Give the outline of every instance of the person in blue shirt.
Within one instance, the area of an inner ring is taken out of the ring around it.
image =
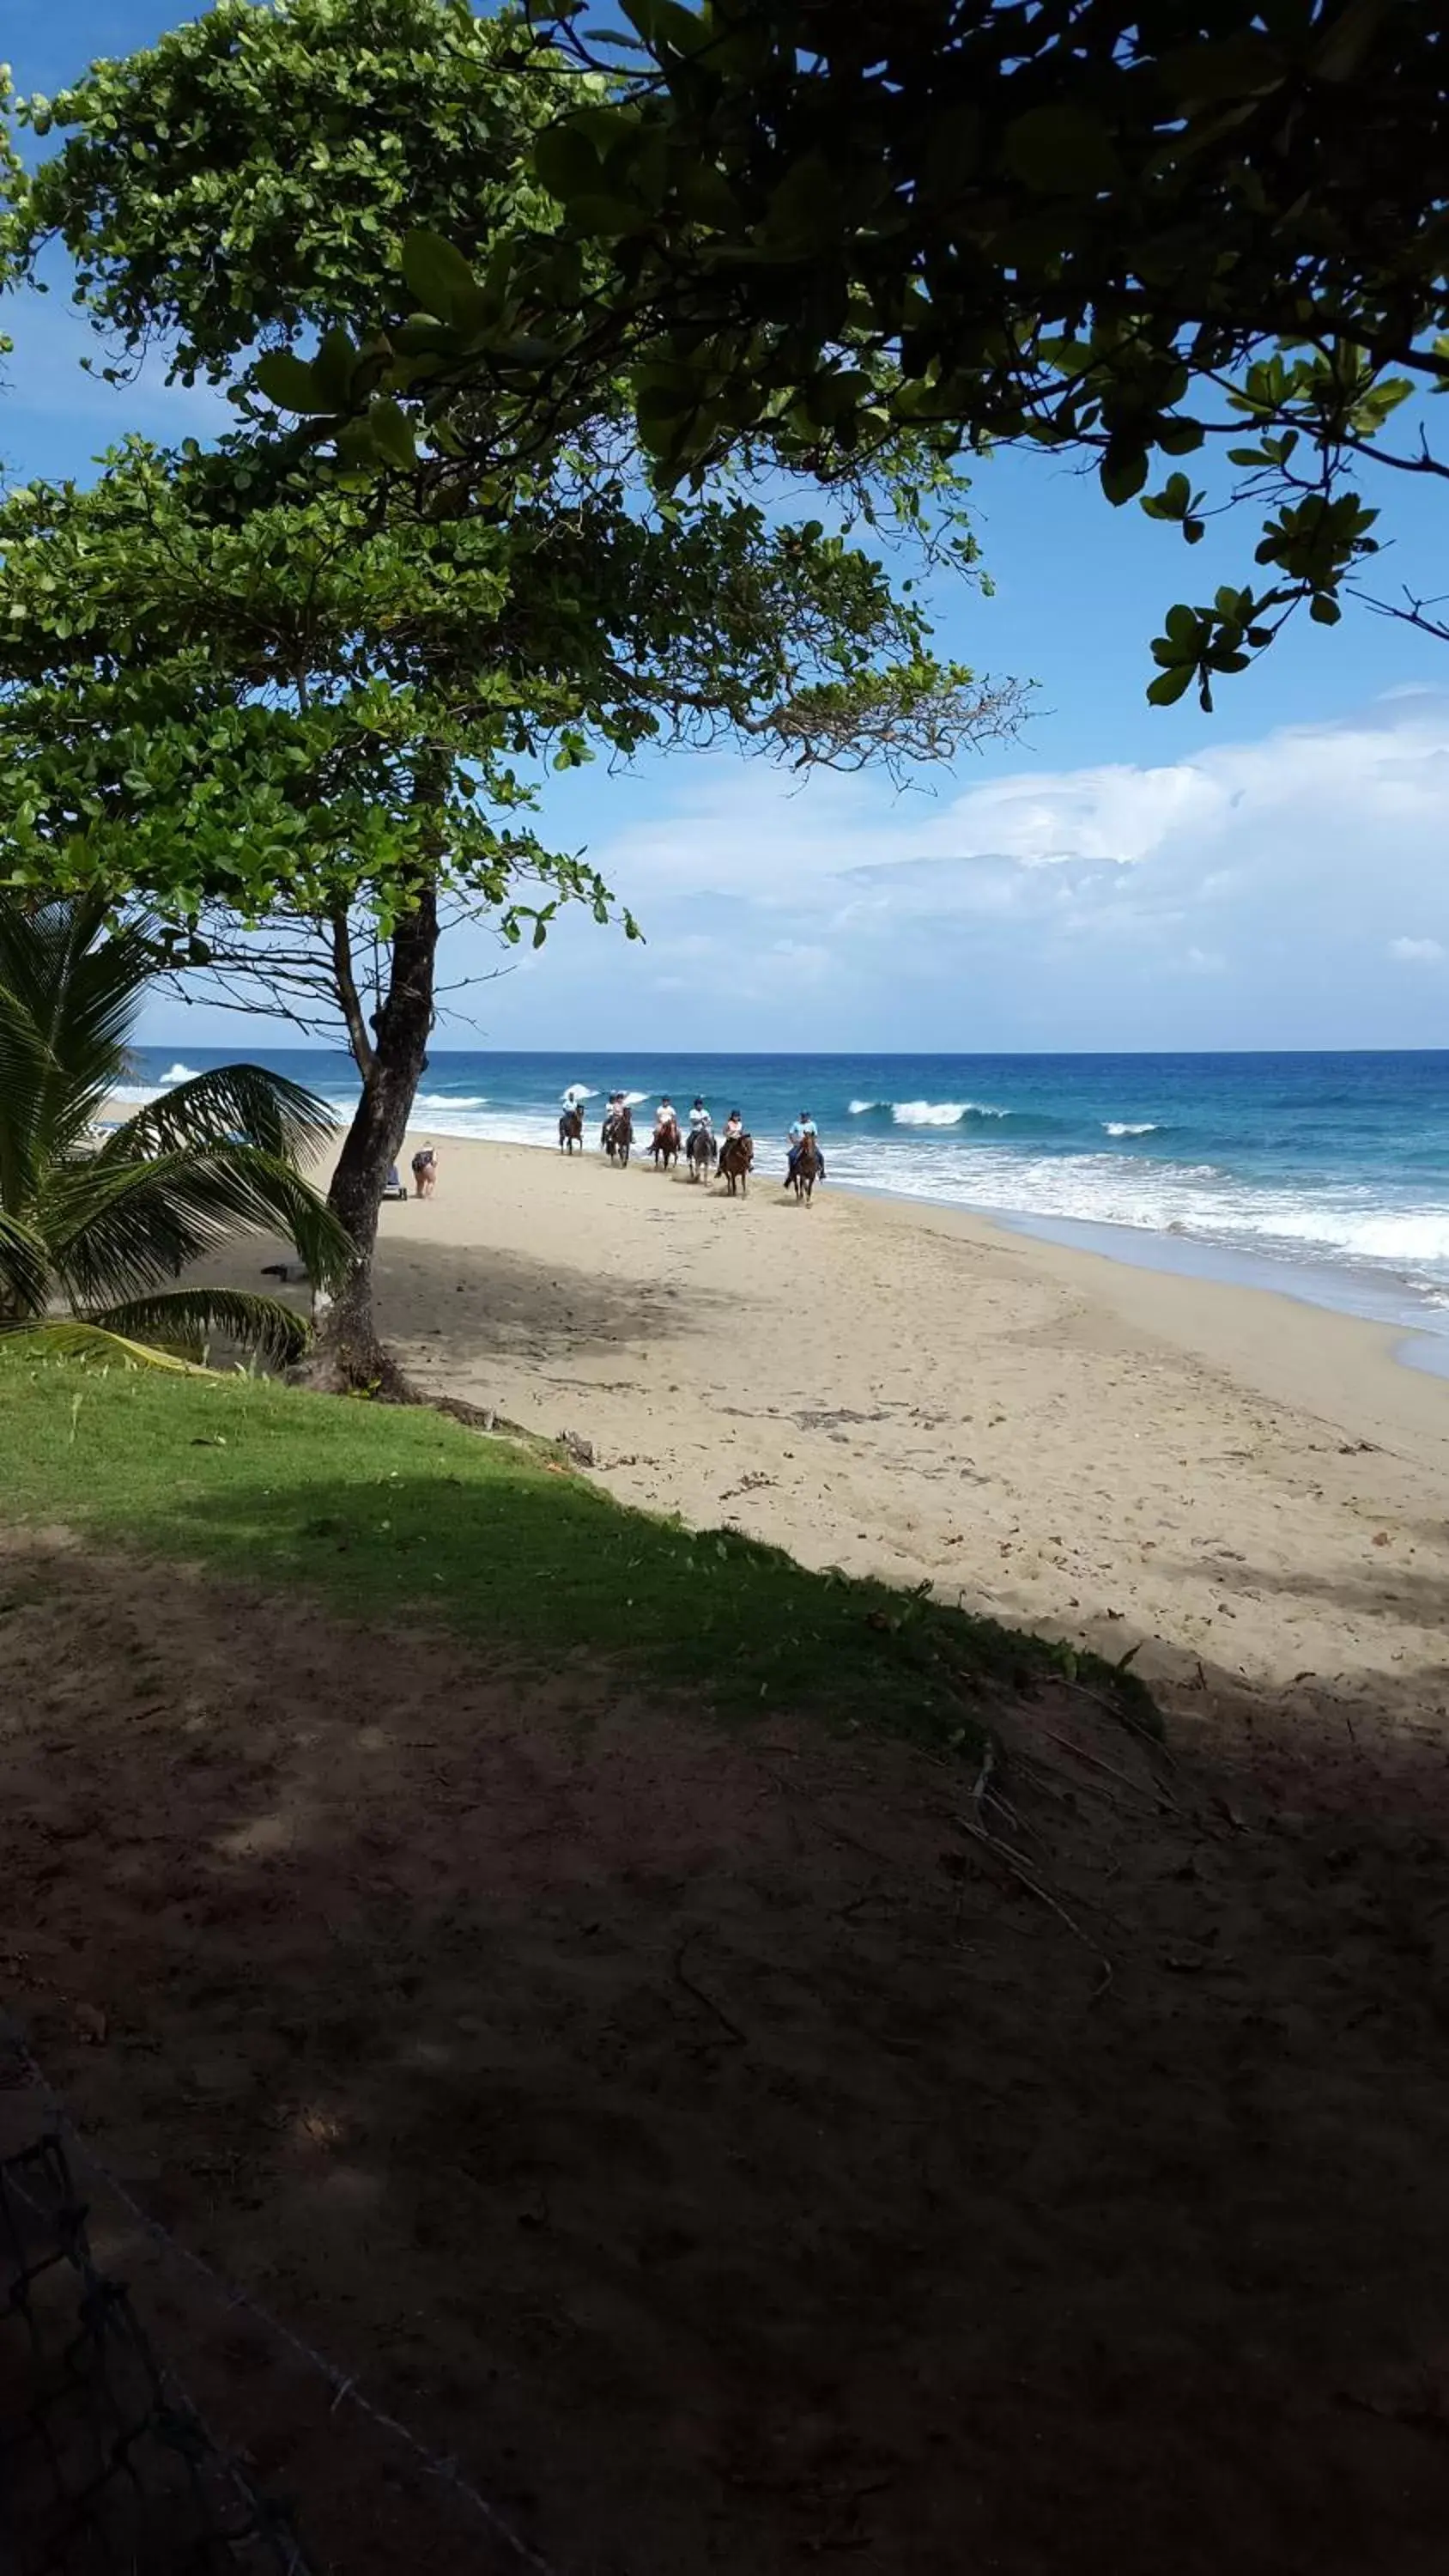
[[[809,1109],[803,1109],[788,1131],[790,1149],[787,1173],[787,1182],[793,1181],[801,1147],[807,1136],[815,1140],[819,1178],[826,1176],[824,1158],[819,1149],[817,1128]]]

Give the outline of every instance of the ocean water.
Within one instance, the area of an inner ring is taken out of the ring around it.
[[[606,1093],[621,1085],[646,1118],[662,1089],[683,1109],[702,1091],[719,1122],[739,1106],[768,1173],[794,1113],[808,1107],[819,1123],[831,1184],[978,1210],[1130,1258],[1251,1276],[1449,1337],[1449,1053],[995,1056],[526,1054],[437,1050],[424,1079],[415,1122],[433,1133],[556,1147],[556,1118],[565,1089],[581,1089],[592,1144]],[[357,1089],[348,1058],[317,1051],[279,1051],[262,1060],[308,1083],[349,1115]],[[174,1049],[139,1051],[136,1090],[143,1093],[185,1070]],[[186,1056],[195,1067],[248,1051],[238,1047]]]

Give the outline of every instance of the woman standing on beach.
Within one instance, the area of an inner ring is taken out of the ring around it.
[[[418,1199],[431,1198],[435,1192],[438,1159],[436,1150],[432,1143],[428,1142],[414,1154],[411,1165],[414,1182],[415,1194]]]

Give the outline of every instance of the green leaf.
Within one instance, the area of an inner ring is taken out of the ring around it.
[[[1099,479],[1104,496],[1115,507],[1120,507],[1139,493],[1147,478],[1149,458],[1141,447],[1118,449],[1114,441],[1104,456],[1099,471]]]
[[[486,302],[467,259],[456,246],[431,230],[415,228],[405,235],[402,251],[402,268],[407,285],[422,307],[457,330],[468,331],[478,328]]]
[[[1343,610],[1337,600],[1325,593],[1318,593],[1311,599],[1309,613],[1312,621],[1324,626],[1333,626],[1340,622]]]
[[[312,363],[311,372],[318,392],[327,396],[333,410],[341,412],[348,408],[354,371],[359,355],[347,332],[335,326],[324,334]]]
[[[280,409],[304,415],[326,415],[339,408],[333,398],[319,384],[311,366],[289,351],[273,351],[265,354],[257,361],[254,371],[254,381],[261,392]]]
[[[681,0],[620,0],[624,14],[645,42],[656,54],[673,52],[686,58],[708,44],[713,51],[714,28],[708,19],[681,5]]]
[[[1010,171],[1030,189],[1045,196],[1093,195],[1121,184],[1123,169],[1107,128],[1089,108],[1064,101],[1032,109],[1006,130],[1003,156]]]
[[[603,239],[615,239],[646,228],[650,219],[648,208],[635,205],[620,197],[601,193],[582,193],[569,200],[569,218],[581,231]]]
[[[829,231],[836,220],[836,189],[830,166],[822,152],[812,151],[790,167],[770,198],[764,225],[770,237],[781,244],[809,245]]]
[[[1149,684],[1146,694],[1150,703],[1160,706],[1172,705],[1185,694],[1193,680],[1195,667],[1192,663],[1183,663],[1164,670]]]
[[[1191,487],[1187,475],[1175,471],[1159,493],[1142,497],[1141,506],[1145,514],[1157,520],[1182,521],[1186,517],[1192,501]]]
[[[405,470],[413,468],[418,461],[413,426],[396,401],[386,396],[374,400],[368,411],[367,422],[375,449],[385,462]]]
[[[566,205],[578,194],[599,191],[603,183],[602,164],[593,142],[573,124],[566,123],[546,128],[535,143],[533,154],[535,172],[548,192]]]

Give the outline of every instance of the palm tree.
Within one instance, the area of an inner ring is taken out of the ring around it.
[[[234,1064],[186,1079],[95,1141],[95,1121],[105,1101],[127,1077],[127,1047],[146,989],[165,963],[153,927],[138,920],[107,929],[107,904],[99,895],[29,906],[0,893],[0,1333],[41,1330],[60,1347],[124,1349],[129,1356],[199,1355],[216,1332],[276,1359],[297,1356],[310,1338],[306,1321],[274,1297],[167,1283],[239,1229],[281,1232],[295,1244],[315,1281],[327,1285],[342,1275],[351,1249],[346,1234],[298,1168],[298,1156],[321,1142],[331,1122],[325,1105],[303,1089],[252,1064]]]

